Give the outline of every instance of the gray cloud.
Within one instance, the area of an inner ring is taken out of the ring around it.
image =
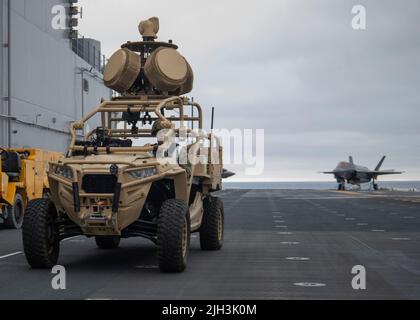
[[[418,18],[420,14],[420,3],[414,0],[401,2],[388,0],[350,1],[319,0],[257,1],[160,1],[104,0],[98,1],[86,0],[81,2],[85,9],[85,18],[81,24],[81,33],[100,39],[108,57],[124,41],[138,39],[137,24],[141,19],[156,15],[161,18],[160,39],[165,40],[172,39],[180,46],[180,50],[190,61],[196,73],[194,96],[206,106],[217,107],[216,126],[228,128],[262,128],[266,130],[266,170],[263,176],[248,178],[257,180],[268,179],[326,179],[316,171],[333,168],[335,163],[351,154],[361,163],[373,167],[383,153],[389,156],[385,166],[408,171],[403,179],[420,179],[420,89],[420,24]],[[361,3],[367,8],[367,31],[354,31],[351,27],[351,7]],[[242,167],[237,167],[240,179],[246,179]],[[205,123],[210,124],[208,108]]]

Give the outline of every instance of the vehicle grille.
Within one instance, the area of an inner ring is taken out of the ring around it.
[[[111,194],[115,193],[117,181],[117,177],[114,175],[106,175],[93,174],[89,175],[85,175],[83,178],[82,189],[87,193],[94,193]]]

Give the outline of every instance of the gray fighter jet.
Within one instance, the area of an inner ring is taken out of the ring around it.
[[[333,174],[338,183],[338,190],[346,190],[346,182],[350,184],[359,186],[363,183],[370,183],[372,180],[374,190],[378,190],[377,178],[381,175],[401,174],[405,172],[398,172],[394,170],[385,170],[379,171],[386,157],[384,156],[373,171],[368,169],[367,167],[361,166],[354,164],[352,155],[349,158],[349,162],[340,162],[334,170],[329,172],[321,172],[327,174]]]

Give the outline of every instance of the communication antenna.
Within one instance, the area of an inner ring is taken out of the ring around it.
[[[214,121],[215,109],[216,108],[212,107],[211,125],[210,144],[211,155],[213,152],[213,142],[214,134],[213,136],[214,126]]]
[[[213,133],[214,129],[214,123],[215,109],[216,108],[212,107],[212,111],[211,124],[211,133]]]
[[[191,118],[192,116],[191,123],[191,129],[194,130],[194,97],[192,97],[191,100]]]

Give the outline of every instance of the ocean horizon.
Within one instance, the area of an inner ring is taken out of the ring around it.
[[[329,190],[337,188],[337,183],[333,182],[319,181],[320,182],[312,181],[306,181],[286,182],[279,181],[275,182],[223,182],[223,188],[227,190],[230,189],[286,189],[303,190],[307,189],[316,190]],[[379,188],[383,189],[398,190],[405,190],[420,191],[420,181],[378,181]],[[362,184],[362,190],[369,190],[371,187],[371,182],[366,184]],[[355,186],[349,185],[346,186],[350,189]]]

